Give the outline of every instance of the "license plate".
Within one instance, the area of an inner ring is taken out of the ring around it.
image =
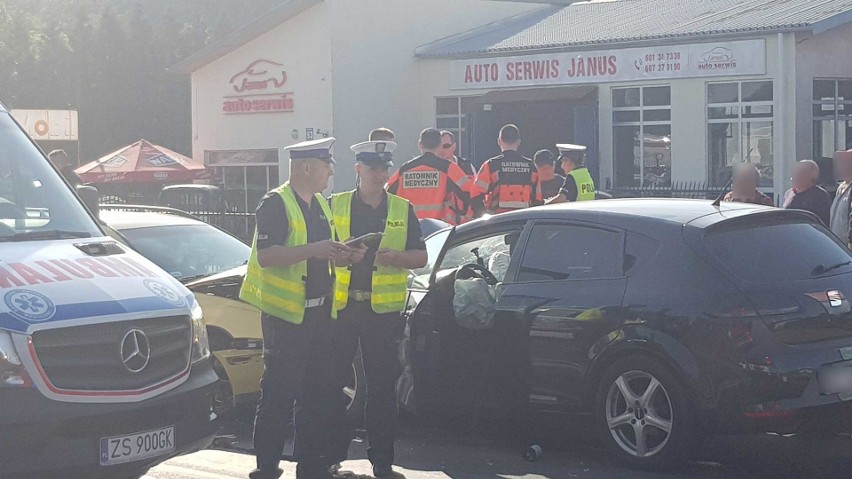
[[[100,464],[104,466],[131,462],[170,453],[175,451],[174,425],[163,428],[129,435],[100,438]]]
[[[821,394],[835,394],[852,393],[852,367],[845,365],[846,366],[824,367],[818,371],[818,385]]]

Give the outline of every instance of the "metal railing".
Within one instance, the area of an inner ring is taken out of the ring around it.
[[[111,210],[145,211],[172,214],[198,219],[204,222],[220,228],[250,244],[253,240],[256,221],[254,213],[229,212],[199,211],[141,204],[127,204],[128,200],[112,195],[101,196],[101,204]]]
[[[612,188],[605,190],[615,198],[673,198],[696,199],[715,199],[725,189],[722,187],[710,186],[707,182],[693,181],[675,182],[670,186],[663,187],[658,186]]]

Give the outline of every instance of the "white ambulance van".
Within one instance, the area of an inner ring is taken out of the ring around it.
[[[212,442],[215,426],[210,400],[217,377],[213,370],[201,308],[187,289],[152,263],[106,236],[89,210],[0,103],[0,477],[136,478],[155,464],[173,456],[205,448]]]

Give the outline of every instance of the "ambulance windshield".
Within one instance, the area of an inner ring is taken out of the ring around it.
[[[0,242],[102,236],[97,226],[61,178],[26,135],[12,120],[9,114],[0,110]]]

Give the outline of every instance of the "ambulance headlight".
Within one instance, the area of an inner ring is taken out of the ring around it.
[[[32,382],[23,365],[15,349],[10,333],[4,331],[0,331],[0,389],[9,388],[32,387]]]
[[[193,303],[191,313],[192,331],[193,335],[192,352],[192,364],[210,357],[210,349],[206,325],[203,319],[203,312],[197,301]]]

